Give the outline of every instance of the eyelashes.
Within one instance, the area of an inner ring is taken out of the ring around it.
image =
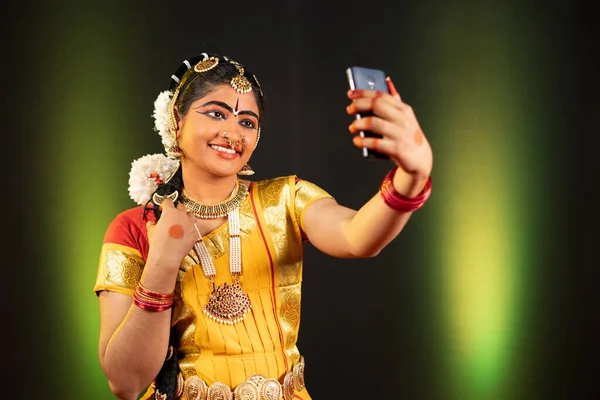
[[[200,114],[205,115],[213,119],[223,121],[228,119],[224,112],[217,110],[210,110],[208,111],[201,111]],[[256,129],[256,123],[251,119],[242,119],[238,116],[240,119],[239,124],[245,128],[250,129]]]

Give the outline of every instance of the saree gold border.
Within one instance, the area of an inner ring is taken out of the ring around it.
[[[144,261],[139,251],[130,247],[112,243],[106,243],[102,245],[99,263],[98,272],[95,286],[95,290],[113,287],[117,287],[132,293],[140,279],[143,271]]]
[[[265,224],[269,227],[271,250],[274,255],[275,280],[274,284],[277,289],[275,293],[284,343],[283,347],[288,360],[288,365],[293,365],[298,361],[300,356],[296,345],[300,320],[301,285],[302,265],[302,243],[294,216],[294,196],[295,176],[289,176],[275,179],[257,187],[257,192],[260,206]]]

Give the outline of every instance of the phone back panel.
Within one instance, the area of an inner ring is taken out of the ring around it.
[[[388,89],[386,81],[386,75],[382,70],[359,67],[349,67],[347,72],[351,90],[352,89],[361,89],[382,91],[388,93]]]
[[[384,92],[389,93],[386,78],[387,76],[383,70],[355,66],[347,69],[347,74],[349,85],[351,90],[359,89],[383,91]],[[381,159],[386,160],[390,158],[386,155],[363,147],[361,150],[363,157],[373,159]],[[362,137],[370,137],[381,138],[381,136],[368,131],[361,131],[357,134]],[[373,115],[372,113],[366,113],[365,112],[356,114],[356,118],[359,119]]]

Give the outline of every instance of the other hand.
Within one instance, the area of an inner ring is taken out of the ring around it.
[[[374,116],[369,116],[353,121],[348,128],[353,135],[363,130],[379,134],[383,138],[363,138],[357,135],[352,140],[357,147],[364,147],[388,155],[393,162],[403,171],[417,181],[425,181],[431,173],[433,160],[432,150],[428,141],[423,132],[411,106],[403,102],[396,90],[390,78],[386,78],[390,94],[384,92],[372,90],[348,90],[348,97],[353,101],[347,108],[348,114],[353,115],[360,112],[372,112]]]

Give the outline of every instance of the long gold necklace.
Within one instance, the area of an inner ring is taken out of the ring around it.
[[[242,321],[250,310],[251,306],[250,300],[247,294],[242,290],[239,279],[242,273],[241,256],[241,249],[240,226],[239,207],[232,210],[228,213],[230,253],[230,271],[234,279],[233,284],[224,283],[220,286],[215,285],[216,270],[212,259],[202,239],[202,236],[197,226],[196,227],[200,240],[194,245],[194,249],[200,261],[205,276],[210,280],[212,287],[208,302],[203,309],[204,314],[209,318],[220,323],[231,325]]]
[[[224,217],[234,209],[239,208],[248,195],[249,192],[247,186],[243,184],[238,180],[229,198],[219,204],[209,205],[202,204],[195,199],[183,188],[181,197],[181,201],[191,213],[199,218],[206,219],[211,219]]]

